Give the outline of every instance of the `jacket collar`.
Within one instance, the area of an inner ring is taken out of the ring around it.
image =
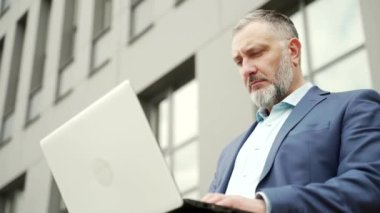
[[[288,118],[281,128],[276,138],[268,155],[262,174],[261,173],[260,181],[263,180],[270,170],[273,164],[275,157],[280,146],[284,139],[287,135],[293,128],[297,124],[319,103],[324,100],[329,92],[321,91],[317,86],[313,86],[307,93],[300,101],[293,110]],[[233,146],[228,149],[230,153],[226,157],[224,161],[227,164],[223,166],[227,169],[223,173],[220,182],[219,186],[216,190],[216,192],[223,193],[226,191],[234,166],[236,158],[241,148],[247,139],[253,131],[257,125],[257,122],[254,122],[249,129],[233,142]]]
[[[329,93],[321,90],[316,86],[313,86],[294,108],[288,118],[283,125],[280,130],[274,141],[269,153],[260,178],[260,182],[267,175],[271,168],[273,164],[276,155],[280,146],[287,135],[313,108],[326,98]]]

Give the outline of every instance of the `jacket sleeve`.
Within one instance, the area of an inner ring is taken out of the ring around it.
[[[343,116],[341,134],[339,164],[336,176],[323,183],[311,183],[305,186],[297,185],[292,185],[261,189],[270,201],[272,212],[380,212],[380,94],[371,90],[366,90],[353,95],[348,103]]]

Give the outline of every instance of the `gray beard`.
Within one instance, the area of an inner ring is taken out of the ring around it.
[[[290,57],[288,53],[284,51],[280,63],[279,68],[274,77],[273,83],[261,89],[251,92],[250,96],[254,104],[261,108],[270,109],[276,104],[283,100],[286,96],[288,92],[292,82],[293,78],[293,74],[292,70]]]

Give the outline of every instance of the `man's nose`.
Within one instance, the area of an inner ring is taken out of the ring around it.
[[[254,60],[244,59],[242,63],[242,69],[244,77],[246,78],[252,75],[255,75],[258,71],[257,67],[253,61]]]

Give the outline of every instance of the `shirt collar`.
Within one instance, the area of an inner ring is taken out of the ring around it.
[[[283,100],[279,103],[273,106],[272,111],[273,109],[278,110],[282,110],[290,108],[294,108],[299,102],[313,86],[313,84],[309,82],[307,82],[294,91]],[[259,109],[256,114],[256,122],[260,122],[267,118],[269,115],[268,111],[264,108],[259,108]]]

